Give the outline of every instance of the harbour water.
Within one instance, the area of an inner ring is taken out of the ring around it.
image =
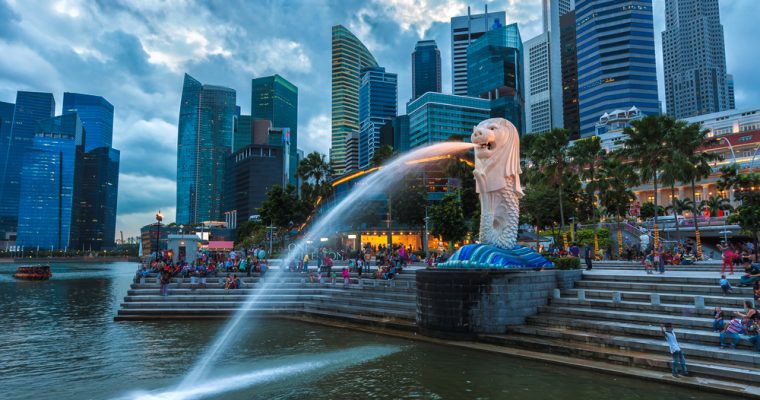
[[[234,399],[343,399],[377,398],[454,399],[723,399],[727,397],[664,385],[499,356],[284,320],[265,319],[250,330],[244,322],[229,346],[199,385],[215,385],[218,377],[243,375],[256,376],[256,372],[273,372],[253,384],[203,398]],[[210,343],[223,325],[223,321],[202,321],[114,322],[113,317],[130,285],[136,266],[131,263],[89,264],[53,264],[53,280],[44,282],[18,282],[11,277],[16,265],[0,263],[0,399],[96,399],[133,398],[175,387]],[[341,361],[329,367],[295,368],[326,359]],[[377,351],[377,357],[369,357],[364,353]]]

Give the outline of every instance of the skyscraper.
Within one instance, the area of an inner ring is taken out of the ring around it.
[[[234,123],[236,112],[236,92],[232,89],[218,86],[204,85],[185,73],[180,109],[178,127],[177,177],[177,200],[176,223],[181,224],[195,224],[205,221],[222,220],[225,167],[226,160],[231,152]]]
[[[96,148],[112,146],[113,130],[114,108],[112,104],[102,97],[93,95],[64,92],[62,114],[76,112],[79,117],[86,132],[86,141],[84,149],[87,152]]]
[[[452,95],[432,92],[428,92],[407,104],[409,143],[409,148],[447,140],[453,135],[463,136],[467,138],[471,135],[474,126],[490,116],[491,109],[489,100],[471,97]]]
[[[552,115],[551,111],[552,101],[557,99],[551,97],[551,79],[550,70],[557,67],[550,62],[550,51],[549,32],[545,32],[524,43],[525,89],[526,96],[525,103],[526,124],[525,133],[539,133],[546,132],[552,129]]]
[[[645,115],[660,114],[657,85],[652,0],[629,0],[622,2],[611,2],[607,0],[576,0],[576,33],[581,137],[594,134],[595,126],[602,114],[619,109],[628,109],[635,106]]]
[[[662,33],[666,103],[667,113],[679,119],[726,110],[730,108],[726,74],[725,47],[718,0],[666,0],[666,29]]]
[[[383,67],[367,67],[361,70],[361,81],[359,89],[359,168],[363,169],[369,166],[376,149],[380,147],[380,128],[397,115],[397,75],[393,73],[387,73]]]
[[[298,88],[290,82],[276,74],[268,77],[254,78],[252,82],[251,118],[256,119],[263,119],[271,121],[272,126],[279,128],[290,128],[289,179],[291,183],[295,184],[295,175],[298,161],[297,152],[297,141],[298,135],[297,131],[298,111]]]
[[[490,100],[491,117],[499,117],[508,119],[513,123],[520,133],[524,133],[525,126],[523,74],[523,47],[517,23],[493,29],[474,41],[467,49],[468,83],[468,96]]]
[[[331,107],[332,124],[330,158],[331,165],[336,176],[344,173],[345,161],[345,142],[348,135],[359,130],[359,95],[360,71],[366,67],[378,65],[374,57],[359,39],[354,36],[350,31],[341,25],[334,25],[332,29],[332,40]]]
[[[76,113],[70,113],[65,115],[40,121],[36,125],[34,136],[30,146],[25,149],[21,174],[17,245],[30,247],[37,246],[48,249],[66,249],[69,245],[77,159],[81,159],[82,148],[84,136],[82,124]]]
[[[735,89],[734,78],[732,74],[727,74],[727,79],[726,77],[728,94],[729,108],[732,110],[736,108],[735,105]]]
[[[74,203],[72,214],[72,222],[70,246],[85,251],[98,251],[104,248],[111,248],[115,243],[115,238],[120,152],[112,147],[99,147],[83,154],[77,168],[75,180]],[[85,129],[85,143],[87,134]]]
[[[573,10],[560,17],[560,46],[562,90],[563,127],[571,132],[571,135],[576,139],[580,134],[580,123],[578,90],[578,73],[576,39],[576,25],[575,11]]]
[[[467,48],[472,42],[480,37],[494,26],[500,26],[504,24],[506,19],[505,12],[488,13],[486,7],[486,12],[483,14],[472,15],[468,6],[468,15],[451,18],[452,89],[454,95],[466,96],[468,92],[468,73]]]
[[[412,54],[412,101],[427,92],[442,92],[442,68],[440,52],[434,40],[422,40],[417,42],[414,52]]]
[[[31,146],[37,124],[40,120],[53,118],[55,109],[55,102],[52,94],[46,93],[18,91],[10,130],[6,139],[0,143],[0,229],[6,232],[15,231],[18,221],[21,170],[24,160],[24,154],[27,148]],[[5,114],[10,110],[5,105]]]
[[[236,118],[233,139],[233,147],[232,151],[235,152],[251,144],[253,140],[253,118],[249,115],[241,115]]]

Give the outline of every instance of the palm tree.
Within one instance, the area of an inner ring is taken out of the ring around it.
[[[620,152],[614,152],[607,155],[603,160],[598,171],[598,186],[600,201],[608,213],[615,216],[619,233],[621,230],[621,222],[635,197],[630,188],[638,184],[639,179],[631,165],[623,162],[624,158]],[[618,247],[619,254],[623,253],[619,242]]]
[[[591,137],[575,141],[574,145],[568,149],[568,155],[572,160],[581,179],[586,181],[586,189],[589,194],[589,208],[593,208],[594,197],[598,189],[597,186],[596,173],[603,161],[606,153],[602,148],[598,136]]]
[[[721,210],[726,210],[730,211],[734,209],[733,208],[730,203],[730,201],[719,196],[714,195],[709,198],[701,202],[700,207],[705,210],[709,210],[711,216],[716,214]]]
[[[299,164],[297,170],[297,175],[304,180],[301,188],[302,196],[306,190],[311,198],[310,201],[315,201],[318,196],[323,196],[328,194],[329,188],[327,184],[327,180],[331,172],[330,166],[323,154],[316,152],[312,152],[305,157]]]

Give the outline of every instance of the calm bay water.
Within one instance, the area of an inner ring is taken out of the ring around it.
[[[15,265],[0,263],[0,399],[96,399],[129,398],[139,391],[158,391],[175,386],[221,327],[223,321],[114,322],[113,317],[129,287],[136,265],[131,263],[105,264],[58,264],[53,266],[54,279],[46,282],[19,282],[11,278]],[[290,321],[268,319],[262,320],[251,319],[235,339],[236,344],[209,373],[211,377],[200,383],[215,383],[214,378],[265,370],[324,358],[327,352],[377,345],[396,350],[393,354],[359,364],[346,363],[342,368],[275,375],[267,382],[210,397],[221,399],[359,399],[367,398],[470,399],[721,399],[726,397],[663,385],[558,367],[554,365],[420,343]]]

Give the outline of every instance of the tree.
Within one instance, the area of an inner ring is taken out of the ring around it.
[[[538,249],[540,244],[540,230],[554,222],[558,213],[558,193],[554,187],[541,183],[534,183],[527,186],[524,191],[526,193],[520,202],[520,218],[522,222],[534,225],[536,230],[536,249]]]
[[[733,190],[735,199],[739,201],[740,205],[737,209],[735,213],[728,218],[728,222],[738,223],[743,230],[751,232],[754,247],[755,259],[758,255],[758,221],[760,221],[760,190],[756,189],[760,186],[760,174],[751,173],[747,174],[739,174],[737,164],[734,164],[721,168],[722,175],[718,182],[718,186],[719,190]],[[717,198],[714,205],[721,207],[721,203],[725,207],[725,200]]]
[[[645,202],[641,204],[640,213],[640,218],[647,219],[655,217],[655,207],[656,207],[658,216],[664,216],[665,214],[664,208],[661,206],[656,206],[651,202]]]
[[[626,215],[631,203],[635,198],[634,193],[629,189],[638,183],[638,177],[630,164],[624,163],[623,157],[621,152],[612,152],[605,158],[600,166],[598,173],[598,185],[600,201],[601,205],[606,209],[608,213],[616,217],[619,231],[621,229],[620,224],[622,220]]]
[[[245,221],[237,226],[235,233],[235,243],[240,244],[246,239],[253,235],[263,224],[261,221]]]
[[[317,198],[329,195],[331,191],[331,187],[327,182],[331,172],[330,166],[323,154],[316,152],[312,152],[305,157],[299,164],[297,170],[297,174],[303,181],[301,188],[301,194],[302,198],[308,199],[311,204],[316,203]]]
[[[711,216],[717,216],[720,211],[731,211],[733,208],[730,203],[730,201],[719,196],[714,195],[709,198],[702,201],[700,205],[703,210],[709,210]],[[723,186],[724,190],[732,187],[735,185],[741,185],[746,178],[740,178],[736,183],[730,184],[730,186]],[[726,185],[725,180],[723,185]]]
[[[429,214],[432,224],[432,234],[436,236],[440,236],[444,241],[448,242],[450,251],[453,251],[454,242],[463,240],[467,233],[467,228],[458,196],[452,194],[448,194],[439,202],[431,206]]]
[[[598,136],[593,136],[588,138],[577,140],[572,147],[568,148],[568,155],[572,160],[576,168],[577,173],[581,179],[586,181],[585,191],[589,194],[586,197],[589,209],[596,210],[593,205],[596,194],[599,189],[597,182],[597,172],[605,157],[605,151],[601,148],[600,141]],[[596,216],[593,217],[595,223]]]
[[[425,207],[427,203],[427,194],[423,185],[416,179],[406,179],[400,190],[393,194],[392,213],[394,220],[399,223],[414,227],[418,227],[424,225],[425,211]]]
[[[372,160],[372,166],[379,166],[383,164],[387,160],[393,157],[395,154],[394,150],[392,146],[386,144],[379,147],[379,148],[375,149],[374,154]]]
[[[267,197],[258,211],[264,223],[270,222],[280,229],[287,230],[294,226],[298,226],[304,222],[311,211],[311,207],[307,200],[303,200],[299,199],[294,186],[289,184],[284,188],[278,185],[272,186],[267,193]]]

